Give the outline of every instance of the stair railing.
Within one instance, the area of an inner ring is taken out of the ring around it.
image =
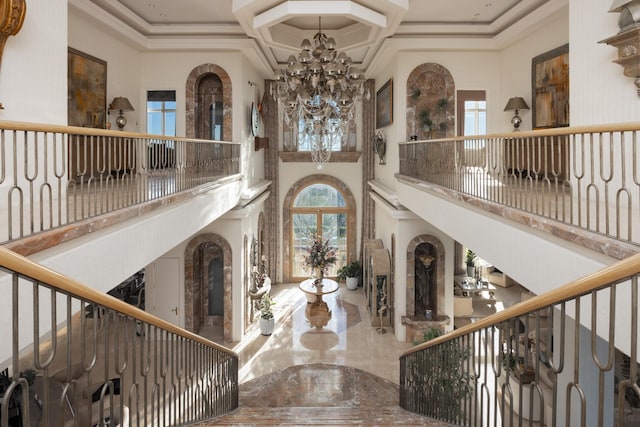
[[[479,320],[445,335],[432,339],[406,351],[400,358],[400,405],[410,411],[458,425],[473,426],[571,425],[625,426],[640,425],[640,385],[638,371],[638,279],[640,272],[640,255],[635,255],[598,272]],[[482,301],[492,304],[489,298]]]
[[[0,294],[6,297],[0,317],[0,337],[4,338],[0,347],[0,425],[85,426],[99,425],[156,426],[186,425],[227,413],[238,406],[238,356],[232,351],[160,319],[109,295],[101,293],[32,262],[4,248],[0,248]]]

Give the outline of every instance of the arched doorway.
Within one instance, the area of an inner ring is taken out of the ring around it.
[[[231,247],[225,239],[215,234],[207,233],[195,237],[189,242],[185,251],[185,329],[197,333],[206,325],[216,335],[216,331],[226,341],[230,341],[232,336],[232,300],[231,296],[232,282]]]
[[[356,205],[353,195],[347,186],[339,180],[331,176],[318,174],[305,177],[292,185],[284,200],[283,211],[284,226],[283,233],[283,281],[301,280],[307,277],[309,273],[302,270],[301,256],[304,252],[306,238],[310,232],[321,231],[326,238],[330,238],[332,245],[338,247],[338,261],[335,268],[339,267],[345,262],[355,260],[356,244]],[[330,269],[329,276],[335,274]]]
[[[230,77],[225,70],[215,64],[202,64],[192,70],[187,78],[186,87],[186,137],[190,138],[213,139],[232,141],[232,90]]]

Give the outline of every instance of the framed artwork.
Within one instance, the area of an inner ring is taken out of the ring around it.
[[[560,127],[569,126],[569,45],[567,44],[532,58],[532,121],[533,129]]]
[[[376,128],[378,129],[390,125],[393,121],[393,82],[391,78],[376,92]]]
[[[68,125],[73,126],[100,128],[106,128],[107,110],[106,91],[107,65],[105,61],[69,47],[68,52]]]

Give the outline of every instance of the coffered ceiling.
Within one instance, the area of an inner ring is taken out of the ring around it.
[[[515,28],[532,25],[545,19],[567,4],[567,0],[317,0],[68,0],[71,6],[89,14],[143,49],[200,49],[208,46],[225,49],[235,46],[247,51],[251,60],[266,70],[280,68],[291,53],[299,52],[301,40],[305,38],[312,39],[319,29],[336,40],[337,48],[351,56],[354,62],[362,64],[365,68],[372,62],[385,41],[396,39],[415,45],[421,41],[459,40],[462,45],[470,39],[494,42]]]

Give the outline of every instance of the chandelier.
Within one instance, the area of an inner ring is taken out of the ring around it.
[[[326,36],[321,30],[321,22],[319,17],[319,28],[313,39],[313,45],[308,39],[304,39],[301,45],[301,52],[296,56],[290,55],[286,69],[277,74],[275,84],[271,86],[272,93],[282,107],[285,123],[293,130],[298,129],[298,146],[311,151],[312,159],[319,169],[330,159],[332,147],[340,147],[343,136],[348,134],[349,128],[353,125],[357,101],[364,95],[368,99],[370,94],[364,90],[364,74],[362,70],[352,66],[352,60],[343,52],[337,52],[335,40]]]

